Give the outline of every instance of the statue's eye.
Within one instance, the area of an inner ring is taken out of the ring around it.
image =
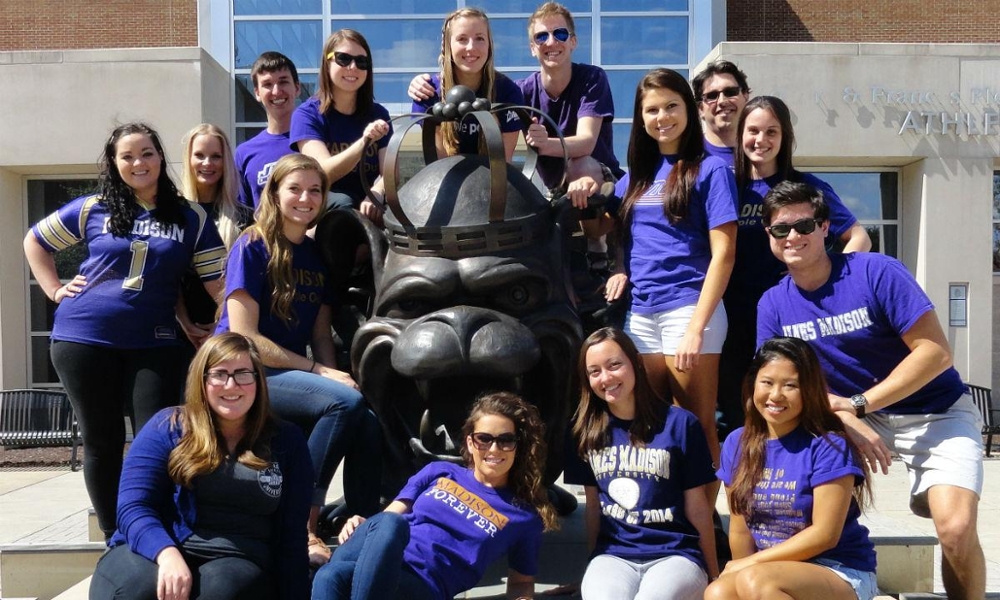
[[[510,288],[507,294],[508,301],[513,305],[522,305],[528,302],[530,298],[530,294],[525,286],[517,285]]]
[[[516,314],[521,314],[531,311],[546,299],[546,289],[544,284],[533,282],[515,284],[505,287],[494,300],[499,310]]]
[[[391,318],[408,319],[414,319],[429,313],[436,309],[428,302],[421,299],[403,299],[390,306],[386,312],[386,316]]]

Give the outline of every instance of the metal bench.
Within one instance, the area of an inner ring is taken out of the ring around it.
[[[65,392],[56,390],[26,389],[0,391],[0,446],[7,447],[68,446],[72,448],[70,466],[74,471],[79,468],[78,449],[81,444],[78,424],[72,407]]]
[[[971,384],[967,384],[974,402],[978,408],[982,416],[983,422],[982,435],[986,437],[986,456],[990,458],[993,438],[993,434],[1000,434],[1000,425],[995,418],[997,412],[1000,412],[992,407],[991,389],[981,386]]]

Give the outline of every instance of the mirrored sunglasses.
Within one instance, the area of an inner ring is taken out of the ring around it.
[[[559,42],[566,42],[573,34],[566,28],[556,28],[550,34]],[[550,32],[548,31],[539,31],[534,34],[533,39],[535,43],[540,45],[545,43],[549,40]]]
[[[204,373],[204,378],[208,384],[216,386],[226,386],[231,377],[238,386],[245,386],[256,382],[258,372],[249,370],[240,370],[231,373],[223,370],[217,370]]]
[[[787,237],[793,229],[801,235],[807,235],[813,233],[818,225],[824,221],[821,219],[813,218],[809,218],[790,223],[781,223],[765,227],[769,234],[776,239],[783,239]]]
[[[739,86],[731,86],[730,87],[726,87],[721,90],[714,90],[703,94],[702,98],[705,102],[712,103],[716,102],[722,94],[727,98],[733,98],[737,96],[742,92]]]
[[[481,451],[486,451],[490,449],[495,442],[501,451],[508,452],[513,451],[517,444],[517,435],[513,433],[506,433],[496,436],[486,433],[478,432],[472,434],[472,441],[476,448]]]
[[[338,65],[345,68],[349,66],[353,61],[358,69],[365,70],[369,70],[371,67],[371,61],[369,56],[365,55],[352,55],[348,53],[340,52],[332,52],[327,55],[327,59],[332,59]]]

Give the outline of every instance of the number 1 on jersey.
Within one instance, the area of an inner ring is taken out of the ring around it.
[[[130,263],[129,273],[122,283],[122,288],[137,291],[141,291],[143,286],[143,279],[142,274],[145,266],[149,243],[145,241],[136,240],[131,242],[130,249],[132,255]]]

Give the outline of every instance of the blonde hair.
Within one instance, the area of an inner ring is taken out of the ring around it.
[[[294,323],[296,319],[292,305],[295,294],[295,282],[292,272],[292,245],[284,235],[283,220],[278,203],[278,190],[284,178],[295,171],[314,171],[319,176],[325,199],[308,227],[315,226],[326,212],[325,194],[329,184],[326,174],[315,159],[299,153],[284,155],[276,164],[262,190],[256,214],[256,223],[247,229],[247,234],[251,240],[262,240],[269,255],[267,269],[268,278],[274,289],[271,299],[270,310],[288,324]]]
[[[454,21],[460,18],[481,19],[485,22],[487,31],[488,53],[482,72],[482,79],[478,90],[473,90],[477,97],[485,97],[492,102],[495,98],[496,71],[494,65],[494,49],[492,35],[488,17],[486,13],[476,8],[463,8],[452,12],[445,18],[442,28],[442,48],[438,63],[441,67],[440,98],[444,100],[449,90],[456,85],[454,58],[450,47],[451,28]],[[448,155],[458,154],[458,133],[459,122],[441,124],[442,141]]]
[[[184,406],[177,408],[172,417],[172,424],[180,426],[182,432],[180,442],[170,453],[167,465],[168,474],[175,483],[190,488],[194,479],[217,469],[228,452],[206,394],[204,378],[209,369],[222,362],[244,356],[249,358],[257,375],[255,399],[246,415],[244,434],[235,451],[239,462],[254,470],[261,470],[271,466],[270,439],[275,429],[275,421],[271,415],[267,387],[263,380],[264,367],[253,341],[237,333],[227,332],[208,339],[197,352],[191,363],[187,376]]]
[[[212,203],[216,208],[215,223],[226,249],[230,249],[241,232],[240,224],[244,221],[240,217],[241,208],[238,203],[238,178],[236,171],[234,158],[228,138],[222,129],[212,124],[202,123],[189,131],[184,138],[185,151],[182,172],[182,182],[183,194],[187,199],[201,203]],[[208,198],[201,198],[198,191],[195,169],[191,166],[191,157],[194,141],[198,136],[211,136],[219,140],[222,151],[222,177],[216,185],[214,197]]]
[[[563,17],[571,34],[575,36],[575,22],[569,10],[563,5],[557,2],[549,1],[539,6],[529,18],[528,29],[529,39],[533,39],[533,26],[536,21],[546,18],[559,16]]]

